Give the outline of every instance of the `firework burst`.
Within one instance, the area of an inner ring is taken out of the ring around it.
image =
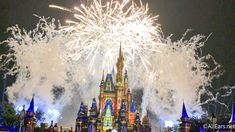
[[[76,61],[84,57],[86,60],[90,60],[89,68],[92,68],[94,61],[101,56],[103,57],[103,67],[107,67],[113,66],[120,44],[123,48],[122,49],[127,59],[126,61],[127,63],[132,62],[136,59],[140,59],[147,70],[151,64],[149,61],[148,56],[154,52],[159,52],[158,47],[162,45],[161,40],[161,31],[160,26],[157,22],[158,16],[153,16],[149,15],[148,11],[149,9],[147,5],[143,5],[141,1],[139,4],[137,4],[128,0],[124,0],[120,3],[117,1],[110,0],[103,5],[101,0],[95,0],[91,3],[86,5],[81,4],[81,7],[76,7],[72,10],[62,7],[54,5],[50,5],[49,7],[56,8],[72,12],[76,21],[68,20],[66,21],[69,25],[62,28],[62,30],[71,32],[72,40],[68,43],[66,45],[69,51],[69,57]]]

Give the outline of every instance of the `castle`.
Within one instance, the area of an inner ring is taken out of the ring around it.
[[[150,132],[151,129],[148,118],[146,117],[143,118],[143,123],[141,123],[140,117],[135,108],[135,105],[131,95],[130,90],[128,86],[128,79],[127,70],[125,70],[124,76],[123,73],[124,63],[124,59],[120,46],[118,61],[117,59],[116,67],[117,71],[115,83],[114,80],[113,74],[107,74],[105,78],[103,72],[101,83],[100,81],[99,108],[94,97],[91,107],[89,111],[89,116],[88,111],[87,105],[81,103],[79,111],[77,115],[75,131],[91,131],[104,132],[108,131],[115,130],[123,132],[128,132],[128,131],[132,132],[136,131],[137,132],[143,131],[144,132]]]
[[[107,74],[104,79],[104,72],[100,84],[99,104],[97,104],[95,97],[92,102],[91,108],[88,111],[88,106],[83,103],[80,104],[80,108],[77,114],[75,132],[111,132],[112,130],[120,132],[151,132],[151,128],[149,120],[147,116],[144,117],[141,124],[140,114],[136,111],[135,106],[130,90],[128,86],[128,75],[126,69],[123,76],[124,60],[123,54],[120,46],[119,52],[119,56],[116,65],[117,73],[115,78],[112,74]],[[34,114],[34,100],[32,99],[29,109],[27,110],[24,122],[26,131],[32,132],[36,124]],[[53,124],[48,130],[48,132],[50,128],[54,130]],[[57,123],[56,128],[57,130]],[[74,130],[69,130],[72,131]]]
[[[53,121],[50,126],[51,127],[47,127],[47,124],[43,123],[41,125],[40,131],[44,132],[65,132],[63,131],[72,132],[75,130],[75,132],[118,132],[151,132],[151,126],[148,118],[146,115],[141,121],[139,113],[136,111],[135,106],[130,90],[128,86],[128,75],[126,69],[123,76],[124,58],[120,47],[118,59],[116,65],[117,72],[116,77],[113,76],[113,74],[107,74],[105,78],[103,73],[101,82],[100,83],[100,92],[98,100],[100,101],[98,105],[94,97],[90,108],[88,111],[88,106],[82,102],[78,111],[76,121],[75,129],[72,128],[65,130],[62,127],[58,128],[57,124],[53,125]],[[36,124],[36,121],[34,109],[34,98],[32,98],[29,108],[26,112],[23,109],[23,124],[20,129],[26,132],[34,132]],[[178,130],[180,132],[191,132],[191,122],[186,110],[185,104],[183,102],[182,113]],[[231,118],[229,125],[231,126],[235,125],[235,104],[233,107]],[[233,131],[235,130],[232,127],[228,130]],[[114,83],[114,78],[116,79]]]

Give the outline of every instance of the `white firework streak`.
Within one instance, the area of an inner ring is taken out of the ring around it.
[[[85,56],[85,60],[90,60],[89,68],[91,69],[96,58],[101,55],[104,59],[103,60],[103,67],[109,66],[113,66],[117,56],[118,50],[120,45],[122,46],[122,50],[125,55],[126,59],[126,63],[133,62],[136,58],[141,60],[146,69],[152,64],[149,61],[148,56],[154,52],[159,52],[158,47],[162,45],[161,40],[161,32],[160,25],[156,22],[158,17],[149,15],[148,10],[148,5],[144,6],[141,1],[139,5],[135,3],[128,0],[124,0],[120,3],[117,1],[109,0],[106,4],[102,4],[102,0],[95,0],[89,5],[83,5],[82,3],[80,7],[74,7],[74,10],[66,9],[66,8],[54,5],[50,5],[49,7],[56,8],[72,12],[74,13],[74,18],[76,18],[76,21],[69,20],[65,21],[70,25],[65,27],[61,30],[72,32],[71,35],[74,39],[65,45],[68,47],[69,53],[69,57],[76,61],[80,59]]]

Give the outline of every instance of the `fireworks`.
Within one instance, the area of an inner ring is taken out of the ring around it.
[[[73,39],[66,44],[69,54],[68,56],[74,60],[85,59],[90,61],[89,67],[92,68],[94,61],[102,55],[103,61],[103,67],[113,67],[116,58],[120,44],[121,46],[126,58],[126,63],[133,62],[137,59],[140,59],[146,69],[151,65],[149,59],[149,55],[155,52],[159,52],[158,47],[162,45],[161,40],[161,31],[160,26],[157,22],[157,16],[153,16],[149,15],[148,10],[148,6],[141,3],[138,6],[134,1],[124,0],[120,3],[116,1],[111,0],[106,3],[102,4],[102,1],[98,0],[94,0],[93,2],[88,5],[81,4],[81,7],[76,7],[72,10],[57,6],[51,5],[48,7],[56,8],[72,12],[76,21],[67,20],[68,26],[65,26],[62,30],[73,33],[71,35]]]

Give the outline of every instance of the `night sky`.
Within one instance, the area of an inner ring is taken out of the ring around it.
[[[202,34],[207,35],[212,34],[202,51],[204,55],[209,53],[214,57],[217,62],[223,66],[224,74],[213,82],[213,87],[218,88],[225,85],[235,85],[235,0],[143,0],[143,2],[148,2],[150,7],[150,13],[161,15],[159,17],[159,23],[161,24],[164,35],[168,36],[173,33],[172,39],[176,40],[181,38],[183,33],[188,29],[194,29],[188,36],[198,34]],[[71,14],[66,12],[55,9],[48,8],[48,4],[53,4],[60,5],[66,7],[71,8],[75,5],[80,3],[79,0],[0,0],[0,39],[1,41],[7,38],[6,27],[17,24],[21,27],[28,30],[34,28],[38,20],[38,19],[32,15],[35,14],[47,17],[52,17],[61,20],[62,24],[66,18],[72,18]],[[2,46],[1,48],[1,53],[5,51]],[[233,94],[233,101],[235,101],[235,97]],[[231,101],[231,97],[229,100]],[[2,83],[1,86],[2,89]]]

